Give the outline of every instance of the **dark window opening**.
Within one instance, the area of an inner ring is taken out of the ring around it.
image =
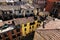
[[[38,24],[37,27],[39,26]]]
[[[26,26],[27,26],[27,24],[23,25]]]
[[[20,1],[22,0],[18,0]]]
[[[8,23],[10,23],[9,21]]]
[[[21,13],[21,10],[19,10],[19,13]]]
[[[12,39],[16,38],[16,35],[11,36],[14,38]]]
[[[13,23],[15,25],[14,21],[12,21],[12,25]]]
[[[34,22],[32,23],[30,23],[30,25],[34,25],[36,23]]]
[[[29,11],[26,12],[29,13]]]
[[[20,35],[20,33],[16,35],[19,37]]]
[[[31,27],[34,28],[34,26]]]
[[[26,32],[26,27],[25,30]]]
[[[2,39],[1,35],[0,34],[0,39]]]
[[[41,21],[37,21],[40,23],[41,23]]]
[[[12,11],[8,11],[11,13],[12,13]]]
[[[16,29],[17,32],[20,32],[20,29]]]
[[[32,11],[33,13],[33,10]]]
[[[37,25],[40,26],[40,24]]]
[[[11,3],[7,3],[7,5],[14,5]]]
[[[11,33],[14,34],[13,30],[12,29]]]
[[[31,30],[31,27],[30,28]]]

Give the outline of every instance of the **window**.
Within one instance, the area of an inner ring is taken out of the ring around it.
[[[20,1],[22,0],[18,0]]]
[[[20,32],[20,29],[16,29],[17,32]]]
[[[31,30],[31,27],[30,28]]]
[[[13,37],[14,40],[16,37],[16,35],[11,36]]]
[[[25,30],[26,32],[26,27]]]
[[[2,39],[1,35],[0,34],[0,39]]]
[[[14,34],[14,31],[12,29],[11,33]]]
[[[20,35],[20,33],[16,35],[19,37]]]
[[[14,5],[11,3],[7,3],[7,5]]]
[[[30,23],[30,25],[34,25],[36,23],[34,22],[32,23]]]
[[[41,21],[37,21],[40,23],[41,23]]]
[[[34,26],[31,27],[34,28]]]
[[[26,12],[29,13],[29,11]]]
[[[27,24],[23,25],[26,26],[27,26]]]
[[[21,13],[21,10],[19,10],[19,13]]]

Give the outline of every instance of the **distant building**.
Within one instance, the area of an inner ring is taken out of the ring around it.
[[[20,0],[18,0],[0,0],[0,2],[16,2]]]

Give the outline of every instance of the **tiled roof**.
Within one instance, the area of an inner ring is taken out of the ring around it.
[[[46,24],[45,23],[45,28],[44,29],[60,29],[60,20],[59,19],[55,19],[55,21],[52,20]],[[39,28],[37,29],[43,29],[42,27],[44,26],[42,26]]]
[[[45,27],[45,28],[40,27],[35,31],[34,40],[60,40],[60,20],[59,19],[55,19],[55,21],[53,21],[53,20],[46,24]]]

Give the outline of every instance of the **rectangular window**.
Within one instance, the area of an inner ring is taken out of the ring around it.
[[[1,35],[0,34],[0,39],[2,39]]]

